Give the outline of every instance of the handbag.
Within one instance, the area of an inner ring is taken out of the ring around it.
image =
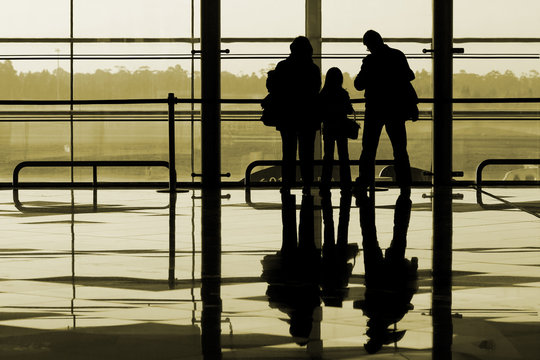
[[[419,111],[418,106],[419,100],[416,92],[414,88],[409,81],[406,90],[406,118],[407,120],[411,120],[414,122],[419,119]]]
[[[272,94],[268,94],[261,102],[261,106],[263,109],[261,117],[261,120],[265,126],[276,127],[279,122],[279,118],[276,109],[276,105],[272,98]]]
[[[356,121],[356,116],[354,112],[353,111],[354,116],[354,120],[347,117],[344,120],[344,128],[343,126],[345,136],[350,139],[358,139],[358,137],[360,126]]]

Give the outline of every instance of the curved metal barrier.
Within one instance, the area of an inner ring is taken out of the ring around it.
[[[517,159],[488,159],[481,162],[478,166],[476,172],[476,182],[475,186],[476,190],[477,203],[483,208],[487,210],[499,210],[513,208],[517,208],[537,217],[540,217],[537,213],[517,204],[510,202],[483,190],[481,186],[540,186],[540,180],[511,180],[507,181],[503,180],[483,180],[483,170],[489,165],[540,165],[540,159]],[[503,203],[501,204],[485,204],[482,199],[483,194],[487,195]]]
[[[30,208],[25,207],[20,201],[19,196],[19,189],[29,188],[60,187],[75,187],[82,188],[91,187],[93,191],[93,202],[92,207],[82,207],[76,212],[96,212],[98,208],[97,203],[97,188],[108,184],[113,185],[115,183],[99,183],[98,178],[97,167],[164,167],[169,170],[169,163],[166,161],[72,161],[26,161],[18,164],[15,168],[13,174],[13,199],[15,207],[21,212],[30,211],[61,212],[59,213],[69,212],[73,210],[71,206],[65,207],[48,207],[38,208],[34,207]],[[29,167],[92,167],[92,182],[48,182],[46,186],[43,182],[37,183],[19,183],[19,174],[21,170]],[[159,186],[166,187],[169,183],[149,183],[133,182],[133,187],[141,187],[144,183],[144,187],[153,186]],[[163,207],[157,207],[158,209],[167,208],[167,206]],[[106,209],[100,209],[100,211],[106,211]],[[122,187],[126,187],[124,182]],[[132,207],[127,210],[133,210]],[[148,207],[143,208],[148,210]]]
[[[251,177],[253,169],[259,166],[282,166],[282,160],[257,160],[250,163],[246,168],[244,182],[246,203],[251,206],[255,206],[251,201],[251,187],[268,188],[281,188],[282,182],[277,180],[274,182],[252,182]],[[394,165],[394,160],[376,160],[376,165]],[[376,185],[386,186],[393,185],[395,181],[377,181]],[[361,161],[357,160],[349,160],[350,165],[359,165]],[[314,160],[314,165],[323,165],[323,160]],[[334,159],[333,166],[339,166],[339,161]],[[300,161],[296,159],[296,166],[300,166]],[[301,184],[298,180],[294,185],[297,186]],[[336,182],[332,182],[332,185],[339,184]]]

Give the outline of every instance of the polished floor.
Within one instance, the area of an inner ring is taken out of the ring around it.
[[[219,287],[221,338],[204,338],[203,313],[206,309],[201,298],[201,204],[199,191],[178,194],[174,218],[175,231],[170,235],[169,195],[151,190],[98,190],[96,208],[91,190],[20,190],[15,202],[12,190],[0,190],[0,359],[200,359],[217,357],[216,353],[202,350],[209,342],[217,345],[224,359],[395,359],[432,359],[433,325],[431,313],[432,219],[429,189],[413,189],[406,258],[418,258],[417,287],[411,301],[412,306],[395,327],[403,337],[385,345],[375,354],[368,354],[364,346],[369,339],[365,312],[355,305],[365,299],[365,275],[359,213],[353,198],[350,216],[348,242],[359,246],[357,256],[347,259],[347,275],[341,285],[339,301],[330,301],[310,285],[292,294],[282,285],[290,279],[270,281],[272,270],[263,267],[278,263],[282,237],[281,197],[278,190],[252,190],[247,199],[244,190],[224,190],[230,197],[222,200],[222,237]],[[540,340],[540,192],[538,188],[504,188],[488,189],[496,198],[483,194],[481,207],[474,188],[458,188],[453,191],[464,196],[454,202],[452,317],[453,333],[453,359],[538,359]],[[383,249],[390,245],[397,192],[392,189],[377,193],[375,211],[379,242]],[[308,293],[317,295],[309,298],[309,331],[303,337],[293,333],[295,299],[306,299]],[[335,224],[339,218],[339,191],[333,193]],[[315,228],[316,242],[320,242],[321,225]],[[301,197],[298,192],[296,199],[298,217]]]

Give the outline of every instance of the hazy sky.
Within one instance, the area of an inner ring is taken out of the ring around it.
[[[74,37],[189,37],[191,32],[191,0],[75,0],[74,13],[75,22]],[[430,37],[432,31],[431,0],[322,0],[323,12],[323,37],[360,37],[368,29],[376,29],[385,37]],[[454,37],[540,37],[540,0],[454,0]],[[304,0],[222,0],[222,37],[293,37],[304,32]],[[0,14],[0,37],[69,37],[69,0],[27,0],[3,1],[8,3]],[[187,53],[190,47],[176,44],[142,45],[79,45],[75,51],[83,53]],[[519,73],[534,69],[540,72],[540,60],[470,61],[456,60],[454,68],[483,73],[492,70],[502,71],[509,69]],[[469,53],[487,52],[494,53],[540,53],[540,43],[533,44],[482,46],[478,44],[463,45]],[[162,60],[148,63],[134,61],[112,62],[85,62],[77,63],[76,71],[92,71],[97,68],[116,68],[122,66],[133,69],[146,64],[152,68],[161,69],[171,64]],[[42,53],[68,53],[68,47],[62,44],[22,45],[3,44],[0,54]],[[269,66],[277,61],[239,61],[225,60],[222,66],[224,70],[236,72],[250,73]],[[235,53],[256,53],[287,52],[287,44],[269,45],[226,44]],[[59,64],[55,60],[36,63],[18,61],[13,64],[18,70],[53,69]],[[329,45],[324,48],[325,53],[362,53],[366,50],[359,44]],[[418,44],[396,44],[407,53],[419,53],[426,45]],[[337,61],[347,71],[354,72],[358,67],[358,60]],[[199,36],[199,1],[196,1],[195,36]],[[413,68],[430,68],[430,61],[412,61]],[[329,60],[322,65],[327,67],[335,64]],[[190,62],[179,62],[184,68]],[[60,66],[67,67],[67,62],[61,62]]]

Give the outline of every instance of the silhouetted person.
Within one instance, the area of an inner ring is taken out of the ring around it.
[[[333,67],[327,71],[325,82],[320,94],[319,101],[323,123],[324,152],[321,185],[320,189],[322,195],[329,192],[332,173],[335,145],[337,149],[339,159],[340,188],[344,191],[350,191],[351,185],[351,175],[349,161],[347,129],[346,121],[348,115],[354,112],[348,92],[342,87],[343,83],[343,75],[339,68]]]
[[[405,258],[406,239],[411,209],[411,202],[409,197],[400,195],[396,202],[394,216],[393,238],[390,246],[386,251],[384,256],[377,239],[377,233],[375,223],[375,207],[372,197],[364,197],[359,199],[360,215],[360,223],[362,231],[364,256],[366,293],[364,300],[354,301],[354,307],[362,309],[364,313],[369,319],[367,323],[368,327],[367,333],[369,340],[364,346],[367,352],[374,353],[380,350],[383,346],[400,340],[406,332],[387,329],[392,324],[396,324],[413,306],[410,302],[418,288],[417,281],[417,258],[412,258],[411,261]]]
[[[304,193],[308,193],[313,181],[314,140],[316,131],[320,128],[320,124],[315,107],[321,84],[320,68],[312,61],[313,49],[308,39],[303,36],[298,36],[290,45],[291,54],[286,59],[278,63],[272,75],[272,80],[268,87],[278,111],[280,119],[276,127],[280,132],[282,139],[282,172],[283,192],[289,192],[296,179],[296,154],[298,143],[301,175],[304,186]]]
[[[323,252],[330,252],[334,250],[335,246],[341,251],[345,250],[348,244],[348,232],[350,216],[350,210],[352,195],[352,193],[347,191],[342,191],[340,196],[339,217],[337,235],[337,241],[335,235],[335,230],[333,216],[333,208],[331,198],[331,196],[325,196],[321,197],[321,201],[323,217],[323,223],[324,227],[323,232]]]
[[[266,255],[262,261],[263,269],[262,278],[268,283],[267,294],[270,307],[278,309],[289,315],[290,333],[297,345],[306,345],[309,340],[313,322],[313,311],[320,306],[319,272],[320,264],[320,254],[316,249],[314,241],[314,212],[312,196],[303,196],[300,213],[300,222],[298,230],[298,243],[296,243],[296,228],[292,228],[292,219],[295,215],[294,202],[294,196],[289,195],[284,198],[290,202],[282,204],[287,208],[284,212],[284,234],[287,226],[287,238],[284,237],[284,244],[281,251],[274,255]]]
[[[321,277],[320,281],[321,287],[321,296],[324,303],[327,306],[341,307],[343,301],[348,295],[348,284],[353,268],[353,264],[348,261],[354,259],[358,252],[358,248],[357,244],[348,244],[348,231],[351,201],[351,191],[342,191],[340,200],[338,229],[336,242],[335,239],[332,202],[329,196],[321,198],[324,228],[323,232],[324,236]]]
[[[371,53],[364,58],[361,69],[354,82],[356,90],[365,90],[366,107],[365,114],[365,121],[362,140],[363,149],[360,158],[360,167],[359,190],[363,191],[368,187],[373,186],[374,176],[375,158],[381,132],[384,125],[392,145],[395,162],[396,180],[402,193],[406,195],[410,193],[411,180],[410,163],[406,147],[407,141],[405,123],[407,119],[417,120],[418,115],[416,94],[410,83],[415,77],[407,62],[405,55],[399,50],[391,48],[384,43],[381,34],[369,29],[364,35],[363,42]]]

